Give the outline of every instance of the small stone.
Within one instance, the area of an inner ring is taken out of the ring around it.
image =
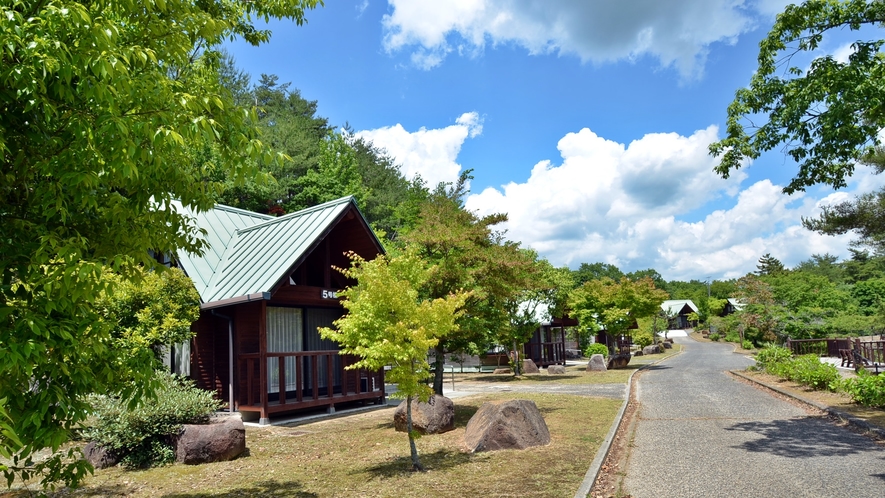
[[[672,349],[672,343],[668,342],[663,342],[665,343],[662,343],[664,349]]]
[[[547,367],[548,376],[549,375],[561,375],[566,373],[565,366],[561,365],[551,365]]]
[[[643,354],[645,355],[649,355],[658,354],[662,352],[661,347],[658,345],[650,345],[643,348]]]
[[[508,374],[512,375],[513,374],[512,370],[508,367],[509,368],[499,368],[495,369],[492,373],[495,374]]]
[[[633,353],[633,356],[643,356],[643,352],[641,350],[637,350],[637,351]]]
[[[102,469],[115,466],[118,462],[118,458],[111,452],[93,441],[88,443],[82,450],[85,460],[89,462],[93,467],[95,469]]]

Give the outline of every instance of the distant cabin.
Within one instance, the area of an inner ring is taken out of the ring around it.
[[[267,424],[272,415],[321,408],[332,411],[342,403],[384,402],[384,371],[344,370],[357,358],[339,354],[337,343],[319,338],[318,328],[329,326],[345,313],[336,292],[354,283],[332,268],[349,266],[350,261],[344,254],[351,251],[366,259],[373,259],[384,251],[352,197],[346,197],[280,217],[259,214],[221,205],[205,212],[197,213],[178,206],[196,221],[210,247],[202,256],[177,254],[178,265],[193,281],[202,301],[200,319],[191,326],[196,334],[188,351],[177,351],[173,363],[188,363],[189,373],[199,387],[213,391],[232,410]]]
[[[698,313],[700,309],[690,300],[667,300],[662,303],[660,307],[669,318],[668,328],[672,330],[681,329],[687,329],[697,325],[688,319],[688,315],[692,313]]]
[[[723,317],[729,315],[738,311],[742,310],[744,306],[740,301],[734,298],[726,298],[726,304],[720,314]]]
[[[581,355],[576,342],[567,340],[566,328],[578,326],[577,320],[567,317],[554,318],[549,322],[540,324],[527,343],[523,344],[523,354],[526,359],[531,359],[539,367],[545,367],[556,364],[564,365],[568,356],[568,350],[572,351],[572,355]]]

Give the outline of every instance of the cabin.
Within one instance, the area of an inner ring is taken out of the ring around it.
[[[280,217],[259,214],[221,205],[204,212],[193,212],[177,205],[193,219],[209,246],[203,255],[177,254],[177,264],[193,281],[202,300],[200,318],[192,325],[195,335],[188,353],[177,352],[178,363],[189,357],[189,374],[201,388],[214,391],[230,411],[238,411],[247,419],[258,419],[260,424],[268,424],[271,416],[311,409],[324,409],[333,413],[336,405],[369,402],[382,403],[385,397],[383,371],[347,370],[357,358],[340,354],[338,344],[319,337],[318,328],[331,326],[345,312],[336,293],[354,283],[332,268],[350,266],[346,253],[351,251],[368,260],[384,252],[352,197],[346,197]]]
[[[550,323],[543,323],[536,329],[528,342],[523,345],[524,358],[532,360],[540,368],[556,364],[565,365],[568,345],[572,345],[576,350],[577,344],[570,344],[566,339],[566,328],[578,326],[577,320],[566,317],[554,318]]]
[[[669,318],[668,328],[672,330],[681,329],[687,329],[696,325],[687,316],[692,313],[698,313],[700,309],[690,300],[667,300],[662,303],[660,307]]]
[[[734,298],[727,298],[726,303],[722,311],[719,316],[724,317],[734,313],[743,309],[744,305],[738,300]]]

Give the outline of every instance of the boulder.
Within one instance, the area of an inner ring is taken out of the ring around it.
[[[435,434],[447,432],[454,429],[454,403],[448,398],[434,394],[425,402],[421,402],[416,399],[412,399],[411,406],[413,429],[421,434]],[[396,431],[407,432],[407,418],[406,401],[402,401],[396,409],[394,415],[394,423]]]
[[[566,373],[565,366],[561,365],[551,365],[547,367],[548,376],[549,375],[561,375]]]
[[[464,443],[470,452],[492,451],[506,449],[523,449],[533,446],[547,445],[550,441],[550,434],[542,415],[534,402],[527,400],[511,400],[500,402],[485,402],[469,421],[465,430]]]
[[[539,374],[540,371],[536,364],[530,359],[524,359],[522,365],[522,370],[524,374]]]
[[[642,350],[638,350],[633,353],[633,356],[643,356],[643,354]]]
[[[672,343],[668,342],[663,342],[662,345],[664,349],[672,349]]]
[[[610,369],[619,368],[623,368],[627,366],[632,356],[628,353],[623,354],[619,353],[609,357],[608,362],[607,368]]]
[[[211,419],[209,424],[198,425],[194,424],[184,424],[181,432],[174,440],[174,446],[177,463],[183,463],[189,465],[232,460],[244,452],[246,448],[245,437],[245,429],[242,419],[236,416],[227,416]]]
[[[607,371],[605,359],[602,354],[593,354],[590,359],[587,366],[586,371]]]
[[[87,461],[92,465],[94,469],[102,469],[115,466],[118,462],[118,458],[109,450],[99,445],[94,441],[88,443],[82,450],[85,460]]]
[[[513,371],[508,367],[506,368],[498,368],[496,369],[491,373],[496,374],[513,374]]]
[[[648,355],[657,354],[661,353],[661,347],[658,345],[648,345],[650,346],[645,346],[642,351],[644,355]]]

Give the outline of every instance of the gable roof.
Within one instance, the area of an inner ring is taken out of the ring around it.
[[[665,311],[668,316],[675,316],[680,314],[687,305],[693,312],[697,313],[700,311],[695,304],[690,300],[666,300],[661,305],[661,309]]]
[[[268,299],[273,287],[307,255],[318,241],[322,240],[343,216],[352,209],[361,215],[353,197],[348,196],[277,218],[220,205],[206,212],[196,213],[177,204],[178,208],[195,218],[197,226],[207,232],[204,238],[211,247],[202,255],[179,254],[179,262],[196,287],[206,309],[206,304],[234,300]],[[368,230],[377,246],[382,246],[372,231]]]

